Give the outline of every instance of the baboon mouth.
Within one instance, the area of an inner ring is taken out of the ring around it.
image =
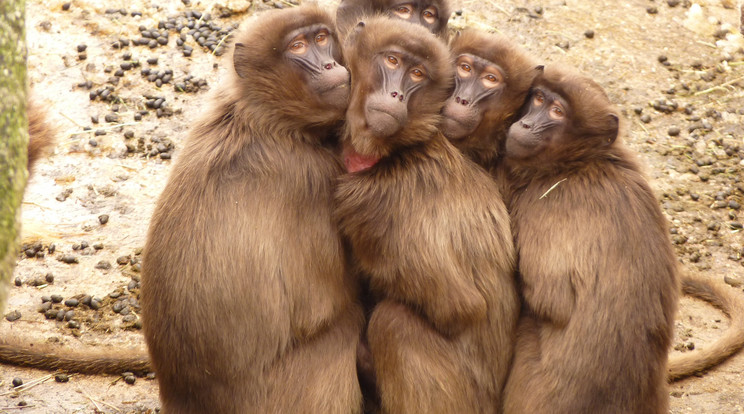
[[[451,140],[459,140],[464,138],[474,130],[474,126],[472,122],[463,122],[462,120],[444,115],[444,117],[441,128],[443,133],[445,137]]]
[[[323,94],[334,91],[334,90],[339,89],[347,89],[349,86],[347,81],[341,81],[337,83],[329,86],[318,91],[319,94]]]

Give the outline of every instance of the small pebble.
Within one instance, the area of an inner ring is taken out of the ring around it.
[[[64,11],[68,11],[70,9],[71,3],[69,2],[67,2],[62,4],[62,10]]]
[[[79,301],[77,299],[73,298],[69,299],[68,299],[64,302],[65,306],[72,307],[76,307],[79,305]]]
[[[23,381],[21,378],[17,377],[15,378],[13,378],[12,383],[14,387],[18,387],[22,385],[23,385]]]
[[[103,260],[99,262],[95,265],[96,270],[97,269],[106,270],[110,270],[112,267],[111,263],[107,261]]]
[[[69,377],[67,374],[61,373],[59,373],[55,375],[55,381],[61,383],[65,383],[69,381]]]
[[[652,6],[647,8],[646,10],[648,14],[656,14],[658,13],[658,9],[656,7]]]
[[[743,285],[742,281],[737,278],[729,276],[724,276],[724,282],[733,287],[738,288],[742,286]]]
[[[586,30],[584,33],[585,37],[589,39],[593,39],[595,35],[595,32],[592,30]]]
[[[79,52],[83,52],[87,49],[87,45],[85,44],[79,44],[77,47],[77,51]]]
[[[68,323],[68,327],[72,329],[76,329],[80,326],[78,322],[73,320],[70,320]]]
[[[22,280],[18,277],[16,277],[14,281],[15,286],[22,286]]]
[[[645,114],[640,117],[641,122],[646,123],[646,124],[650,123],[652,119],[648,114]]]
[[[677,136],[681,133],[680,128],[676,127],[672,127],[668,129],[668,135],[671,136]]]
[[[103,225],[107,224],[109,220],[109,215],[105,214],[98,216],[99,223]]]
[[[61,255],[58,260],[65,263],[70,264],[79,263],[79,261],[77,257],[72,255]]]
[[[75,316],[75,312],[72,310],[68,310],[64,315],[64,320],[67,321],[71,321]]]
[[[21,318],[22,315],[21,314],[18,310],[15,310],[6,314],[5,315],[5,319],[10,322],[13,322]]]
[[[58,294],[54,294],[50,296],[50,298],[51,302],[56,303],[61,303],[63,300],[63,296]],[[43,298],[42,299],[43,301]]]
[[[128,384],[131,385],[135,384],[136,380],[136,377],[133,375],[128,375],[124,377],[124,381]]]

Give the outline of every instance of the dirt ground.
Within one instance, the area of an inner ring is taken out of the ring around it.
[[[66,0],[28,0],[27,5],[30,80],[37,100],[45,104],[61,135],[53,155],[39,165],[29,184],[23,207],[24,251],[19,256],[16,277],[0,327],[0,335],[62,348],[105,347],[144,349],[138,318],[139,255],[155,201],[167,177],[173,158],[177,158],[190,121],[198,115],[229,62],[219,54],[228,32],[237,25],[246,25],[268,7],[292,7],[289,1],[212,1],[74,0],[67,8]],[[624,112],[628,144],[639,153],[670,224],[671,236],[684,269],[717,280],[744,281],[742,222],[744,151],[744,41],[738,33],[739,16],[733,1],[575,0],[454,0],[453,28],[471,26],[503,32],[546,62],[565,62],[594,77]],[[149,413],[159,407],[156,381],[139,378],[131,386],[121,377],[70,376],[67,382],[58,382],[48,372],[0,366],[0,412],[49,413]],[[704,375],[675,383],[670,390],[671,413],[744,413],[744,352]],[[703,348],[728,328],[728,318],[704,303],[685,298],[681,303],[676,328],[675,349]],[[177,23],[210,22],[217,53],[200,46],[192,36],[184,36],[193,53],[188,58],[173,29],[164,44],[133,45],[143,34],[174,15]],[[11,385],[16,377],[27,384],[19,391]],[[49,298],[54,300],[40,314],[37,309]],[[64,304],[68,299],[77,299],[80,305]],[[157,98],[165,99],[158,113]]]

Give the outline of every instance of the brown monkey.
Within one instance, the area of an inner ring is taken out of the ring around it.
[[[315,5],[266,13],[235,41],[232,72],[218,91],[210,108],[193,127],[154,212],[144,251],[141,298],[145,336],[159,382],[161,401],[165,413],[360,413],[363,405],[355,367],[356,351],[363,322],[356,282],[347,274],[341,239],[331,219],[332,187],[343,168],[331,150],[322,145],[332,128],[342,119],[348,102],[348,71],[342,66],[332,18]]]
[[[505,37],[472,29],[467,29],[457,34],[452,40],[450,46],[456,69],[455,78],[455,89],[443,108],[442,114],[444,118],[442,129],[445,136],[469,158],[488,170],[494,172],[507,132],[524,101],[535,77],[541,71],[535,59]]]
[[[656,200],[631,153],[619,142],[619,115],[599,85],[568,70],[550,66],[536,78],[522,117],[510,127],[504,151],[513,189],[510,210],[524,305],[520,319],[513,366],[505,391],[505,413],[667,413],[668,403],[666,380],[667,355],[670,347],[679,288],[676,259],[667,235],[667,225]]]
[[[534,79],[542,70],[528,54],[503,36],[467,29],[457,34],[449,44],[456,65],[455,89],[442,111],[443,116],[442,131],[449,140],[469,158],[488,170],[501,186],[508,186],[501,160],[506,135],[525,100]],[[707,369],[722,361],[744,346],[744,298],[723,287],[718,287],[708,280],[692,275],[681,275],[683,293],[707,301],[725,312],[732,320],[731,327],[724,336],[706,348],[671,357],[669,364],[670,380],[676,380]]]
[[[336,21],[339,35],[343,39],[362,17],[380,13],[394,18],[398,18],[416,24],[420,24],[436,35],[444,39],[447,37],[447,25],[451,12],[449,0],[342,0],[337,10]]]
[[[349,35],[344,47],[353,82],[344,135],[345,161],[349,174],[341,178],[336,191],[336,216],[342,233],[348,240],[357,269],[367,280],[377,301],[368,324],[367,335],[383,413],[493,413],[499,411],[502,390],[510,361],[519,306],[513,271],[513,248],[507,213],[496,186],[485,171],[467,159],[439,132],[440,112],[454,76],[446,47],[423,27],[379,16],[365,21]]]

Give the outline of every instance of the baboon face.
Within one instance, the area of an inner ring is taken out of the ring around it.
[[[504,70],[497,64],[485,59],[466,53],[457,57],[456,64],[455,89],[452,95],[446,103],[442,113],[444,117],[442,128],[443,132],[448,139],[453,140],[461,139],[474,132],[483,119],[483,108],[485,103],[492,99],[499,99],[506,87],[505,79],[506,75]]]
[[[369,95],[365,104],[365,116],[373,135],[379,138],[388,137],[396,133],[406,124],[408,117],[408,100],[419,89],[428,83],[427,69],[424,60],[417,56],[393,45],[377,54],[372,62],[379,76],[379,81],[375,90]]]
[[[285,38],[286,48],[285,56],[305,80],[312,91],[316,94],[320,101],[332,107],[346,108],[349,95],[349,74],[346,68],[338,62],[338,46],[329,28],[322,24],[317,24],[298,29],[289,33]]]
[[[418,24],[426,28],[433,33],[439,32],[443,26],[441,17],[445,17],[444,24],[445,26],[447,16],[442,16],[439,8],[437,2],[425,0],[423,1],[404,1],[396,2],[388,6],[386,13],[391,17],[402,19],[411,23]]]
[[[349,101],[349,74],[345,66],[332,19],[319,8],[297,8],[280,11],[283,13],[268,13],[236,39],[233,60],[234,71],[239,78],[235,84],[247,105],[259,105],[264,116],[270,113],[291,123],[298,128],[324,126],[341,120]]]
[[[507,135],[506,148],[507,156],[511,158],[522,159],[538,155],[544,151],[559,144],[567,125],[569,113],[568,103],[559,95],[546,88],[537,88],[532,90],[524,116],[511,126]]]

